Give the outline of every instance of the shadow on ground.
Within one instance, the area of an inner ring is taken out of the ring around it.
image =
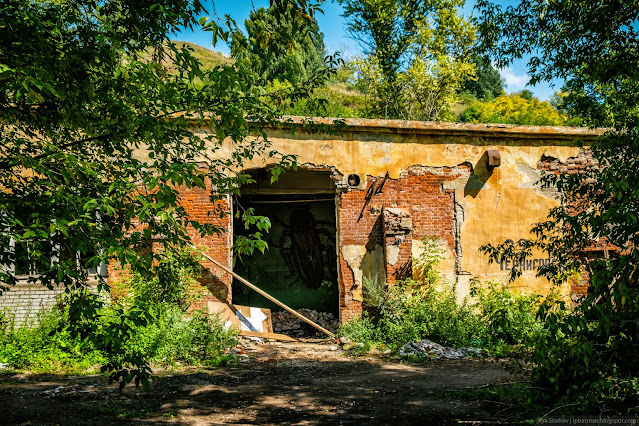
[[[478,360],[447,361],[425,364],[405,364],[374,359],[349,358],[338,351],[330,353],[282,346],[279,350],[273,347],[253,355],[250,360],[237,367],[209,369],[186,369],[179,371],[161,371],[149,391],[129,387],[121,394],[102,377],[27,376],[0,376],[0,418],[3,424],[98,424],[163,423],[198,424],[454,424],[459,420],[479,420],[494,408],[484,403],[454,399],[445,391],[476,388],[509,380],[509,374],[497,363]],[[93,391],[53,396],[42,391],[76,384]]]

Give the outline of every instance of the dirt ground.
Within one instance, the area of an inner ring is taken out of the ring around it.
[[[36,424],[41,425],[163,423],[198,425],[203,424],[357,424],[434,425],[494,419],[493,414],[502,408],[490,402],[455,398],[453,390],[473,389],[514,380],[504,367],[493,361],[473,359],[434,361],[424,364],[413,364],[384,359],[380,356],[350,357],[335,343],[323,341],[295,343],[248,343],[239,351],[243,361],[234,366],[214,368],[185,368],[178,370],[156,370],[157,377],[148,391],[129,386],[120,394],[115,385],[109,386],[103,376],[85,376],[77,377],[7,373],[0,375],[0,424]]]

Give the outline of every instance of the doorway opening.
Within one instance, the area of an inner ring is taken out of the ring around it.
[[[294,309],[307,309],[323,313],[329,313],[337,317],[339,305],[337,254],[337,233],[335,200],[336,188],[331,178],[332,172],[326,170],[300,169],[282,174],[276,183],[270,184],[270,173],[264,169],[248,170],[256,182],[242,188],[240,196],[235,199],[234,211],[253,208],[254,214],[268,217],[271,222],[271,231],[261,237],[269,245],[264,254],[258,251],[235,262],[234,271],[276,298]],[[276,313],[282,309],[234,279],[232,286],[232,303],[238,305],[267,308]],[[246,229],[240,218],[234,218],[234,237],[251,234],[255,229]]]

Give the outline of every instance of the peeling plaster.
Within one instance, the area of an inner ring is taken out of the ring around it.
[[[376,278],[382,282],[385,282],[384,253],[384,247],[381,245],[375,244],[372,250],[369,249],[362,260],[361,265],[361,269],[364,277],[371,279]]]
[[[454,264],[455,274],[458,275],[463,274],[461,266],[462,265],[463,251],[461,240],[461,233],[462,225],[464,221],[464,210],[461,204],[456,201],[455,200],[454,204],[453,229],[455,242],[455,266]]]
[[[388,264],[392,266],[396,264],[398,260],[399,254],[399,246],[397,245],[387,245],[386,248],[387,254],[387,258],[386,260]]]
[[[529,238],[532,224],[544,220],[549,210],[558,203],[551,189],[540,189],[534,185],[539,176],[538,164],[542,156],[555,158],[560,162],[582,157],[581,143],[587,145],[602,131],[563,127],[521,126],[450,123],[427,123],[383,120],[345,119],[346,129],[333,132],[309,132],[303,128],[301,119],[293,117],[293,121],[299,124],[294,134],[286,127],[267,129],[272,149],[284,154],[298,155],[298,164],[325,164],[325,170],[339,170],[339,175],[333,178],[338,189],[338,208],[340,200],[339,193],[352,189],[346,184],[347,176],[353,172],[361,177],[361,190],[366,187],[366,178],[388,174],[393,179],[413,173],[443,173],[445,167],[459,173],[460,178],[442,183],[442,191],[454,191],[455,199],[453,218],[455,262],[446,273],[463,275],[469,273],[483,280],[501,280],[508,272],[495,264],[488,264],[486,257],[477,250],[484,244],[499,244],[508,239]],[[347,249],[342,248],[343,257],[351,259],[348,265],[357,277],[353,291],[361,291],[363,258],[366,254],[365,248]],[[535,271],[527,271],[515,282],[515,287],[533,291],[546,291],[550,283],[535,276]],[[497,149],[501,154],[502,164],[491,171],[487,170],[481,159],[487,149]],[[229,139],[216,148],[215,156],[224,158],[232,154],[233,145]],[[257,158],[246,163],[245,167],[263,167],[270,159]],[[394,204],[381,205],[373,200],[369,208],[377,212]],[[430,208],[424,205],[415,205],[406,210],[410,213]],[[333,124],[332,119],[314,119],[319,123]]]
[[[362,261],[367,252],[365,245],[343,245],[341,249],[342,251],[342,256],[353,273],[354,277],[354,283],[351,289],[351,292],[353,300],[363,301],[363,293],[362,289],[363,279],[363,273],[361,266]]]
[[[536,169],[527,164],[521,163],[517,163],[517,171],[521,174],[522,178],[519,184],[519,188],[535,188],[542,174]]]
[[[442,256],[438,269],[440,277],[449,282],[454,282],[456,278],[454,266],[456,262],[456,257],[455,252],[451,249],[446,241],[442,239],[435,239],[434,242],[441,252]],[[425,253],[425,246],[422,240],[416,239],[412,241],[411,252],[412,258],[416,259]],[[423,270],[413,265],[412,274],[413,272],[413,279],[418,280],[423,276]]]

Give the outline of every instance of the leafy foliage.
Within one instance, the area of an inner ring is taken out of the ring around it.
[[[219,196],[237,193],[247,177],[239,172],[245,160],[260,154],[277,165],[276,170],[296,164],[293,157],[283,157],[270,150],[261,128],[279,115],[269,99],[301,99],[331,75],[335,60],[299,87],[270,94],[250,68],[236,62],[205,70],[189,45],[171,43],[168,37],[182,29],[202,26],[212,34],[213,44],[237,29],[230,18],[222,22],[197,17],[205,12],[199,0],[130,1],[36,1],[10,0],[3,3],[0,25],[7,30],[0,32],[0,131],[2,142],[0,149],[0,264],[11,266],[0,270],[3,292],[21,277],[50,287],[63,286],[68,296],[69,322],[60,327],[87,339],[110,359],[104,368],[115,373],[114,380],[144,379],[149,371],[143,356],[121,356],[127,340],[152,319],[145,309],[121,309],[102,322],[104,299],[85,291],[88,272],[114,260],[140,274],[150,270],[158,253],[149,249],[153,243],[171,248],[189,245],[188,227],[203,235],[213,235],[221,229],[191,220],[180,203],[179,188],[215,188]],[[315,11],[315,3],[280,1],[277,9],[298,28],[307,28]],[[214,156],[226,139],[232,148],[228,156]],[[258,238],[246,242],[249,250],[261,244]],[[99,274],[99,291],[108,287]],[[171,73],[161,65],[170,61]],[[202,126],[211,131],[197,131]]]
[[[184,311],[193,303],[204,295],[195,290],[198,286],[194,277],[199,275],[201,268],[197,254],[192,249],[186,249],[178,252],[171,252],[163,251],[158,254],[159,260],[152,267],[150,273],[137,273],[125,281],[124,286],[128,288],[132,305],[142,306],[146,305],[153,306],[164,304],[174,305]]]
[[[173,365],[177,363],[196,364],[215,364],[226,348],[235,343],[236,331],[226,330],[219,319],[199,311],[187,312],[189,302],[197,299],[199,285],[194,280],[196,274],[192,265],[193,258],[186,252],[175,255],[167,255],[154,268],[154,276],[134,274],[123,285],[130,291],[99,310],[99,320],[88,324],[100,338],[94,339],[82,339],[64,327],[70,321],[70,308],[64,305],[63,301],[50,310],[38,313],[36,317],[18,326],[8,323],[0,332],[0,361],[15,369],[28,369],[39,372],[92,372],[98,369],[98,365],[116,361],[126,366],[128,360],[138,359],[156,363]],[[111,378],[120,382],[121,387],[136,376],[144,383],[146,370],[120,369]],[[141,312],[145,313],[146,323],[132,323],[129,319]],[[123,334],[114,334],[113,330],[118,324]]]
[[[530,55],[529,70],[533,83],[558,77],[565,79],[563,106],[587,125],[609,128],[592,146],[593,163],[578,173],[549,174],[542,179],[541,186],[558,188],[561,205],[551,211],[547,221],[536,225],[533,231],[538,238],[524,247],[499,246],[483,248],[492,260],[520,255],[534,247],[548,253],[552,261],[539,270],[540,274],[559,282],[576,272],[589,277],[589,291],[572,314],[564,318],[544,310],[547,332],[535,344],[533,381],[552,390],[546,396],[552,400],[569,400],[589,412],[636,413],[638,397],[639,346],[637,340],[639,321],[639,294],[637,290],[639,258],[638,188],[639,184],[639,98],[637,5],[619,1],[592,2],[584,1],[565,1],[545,2],[526,0],[504,9],[485,1],[478,2],[482,15],[480,29],[487,52],[494,52],[498,63],[506,64],[514,58]],[[513,279],[521,271],[514,270]]]
[[[502,95],[491,101],[485,102],[476,101],[472,103],[460,114],[459,118],[462,122],[485,123],[496,123],[526,125],[539,125],[560,126],[566,124],[566,117],[562,116],[552,105],[547,102],[542,102],[535,98],[527,99],[519,93],[508,95]]]
[[[506,287],[493,283],[483,284],[476,280],[472,282],[470,297],[458,303],[455,284],[442,282],[437,268],[441,260],[441,250],[431,240],[425,239],[426,251],[413,261],[422,271],[419,279],[380,286],[377,280],[364,280],[364,293],[368,311],[362,318],[343,325],[340,329],[341,334],[361,342],[383,344],[396,349],[407,343],[427,338],[442,344],[456,347],[471,346],[484,348],[498,355],[506,355],[530,345],[544,331],[535,315],[542,301],[541,296],[517,294]],[[552,294],[545,302],[551,304]]]
[[[324,87],[317,88],[310,97],[294,103],[279,103],[278,106],[284,114],[290,115],[311,116],[320,116],[344,118],[359,117],[363,117],[368,108],[368,104],[364,94],[349,86],[349,84],[334,81]],[[274,90],[284,88],[288,89],[293,86],[286,81],[282,82],[276,79],[268,85]]]
[[[297,11],[293,3],[285,3],[285,10],[276,4],[267,9],[260,8],[251,12],[250,17],[244,22],[249,38],[239,31],[233,32],[230,45],[232,57],[239,61],[245,61],[257,74],[267,81],[271,81],[277,79],[295,84],[306,81],[325,67],[324,61],[325,49],[323,38],[315,19],[311,18],[304,28],[298,28],[298,21],[287,18]]]
[[[38,325],[34,327],[22,326],[16,326],[12,321],[8,321],[0,330],[0,362],[12,368],[19,369],[28,369],[35,372],[59,372],[82,373],[95,371],[97,366],[106,362],[104,355],[93,348],[89,342],[83,341],[76,336],[71,335],[68,331],[56,332],[65,314],[57,308],[35,314],[28,319]]]
[[[458,12],[464,0],[443,0],[432,2],[410,2],[401,0],[389,1],[373,0],[357,1],[343,0],[344,15],[348,20],[348,28],[354,38],[362,44],[367,56],[356,61],[360,88],[373,98],[373,107],[369,114],[377,117],[428,120],[450,118],[450,110],[456,94],[467,79],[474,74],[475,67],[470,61],[470,51],[475,39],[475,30]]]
[[[478,282],[473,289],[472,298],[458,304],[454,285],[447,283],[438,288],[411,281],[386,286],[385,297],[378,306],[373,307],[361,318],[348,323],[340,327],[340,334],[360,342],[383,344],[396,349],[407,343],[427,338],[442,344],[457,347],[471,346],[484,348],[497,355],[507,355],[522,348],[527,348],[542,331],[541,323],[535,318],[541,300],[539,296],[517,294],[492,282],[481,286]]]
[[[484,56],[472,55],[472,61],[475,65],[475,75],[467,79],[460,90],[474,95],[477,99],[485,101],[490,101],[500,96],[504,90],[505,84],[503,79],[487,57]]]

